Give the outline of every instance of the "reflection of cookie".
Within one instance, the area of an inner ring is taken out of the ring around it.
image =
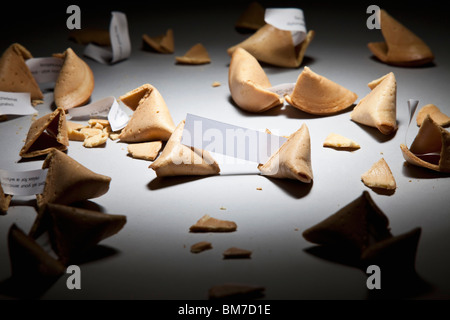
[[[358,257],[371,245],[382,240],[389,238],[392,236],[388,227],[389,223],[388,219],[373,201],[368,192],[364,191],[362,195],[329,217],[308,229],[303,232],[303,237],[309,241],[317,244],[338,247],[355,252]]]
[[[69,145],[68,128],[66,122],[65,111],[61,108],[57,108],[55,111],[36,120],[32,123],[29,129],[25,143],[20,152],[19,155],[24,158],[28,158],[47,154],[54,148],[63,151],[67,150],[67,146]]]
[[[287,102],[294,107],[308,113],[318,115],[328,115],[336,113],[349,107],[354,103],[357,98],[356,94],[335,82],[328,79],[321,75],[314,73],[309,67],[305,67],[304,69],[298,77],[293,92],[285,97]]]
[[[258,298],[264,295],[265,288],[261,286],[250,285],[235,283],[226,283],[228,284],[218,285],[214,286],[209,289],[208,294],[209,299],[243,299]]]
[[[237,226],[235,222],[231,221],[217,219],[209,216],[210,215],[205,215],[200,219],[195,224],[190,227],[190,232],[232,232],[237,230]]]

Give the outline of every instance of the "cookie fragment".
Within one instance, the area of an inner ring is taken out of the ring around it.
[[[339,84],[323,76],[313,72],[310,68],[305,66],[303,70],[297,79],[296,84],[292,93],[285,96],[287,102],[294,107],[308,113],[318,115],[330,115],[341,111],[351,106],[356,100],[358,96],[353,92]]]
[[[207,50],[206,49],[201,43],[197,43],[197,44],[190,48],[183,56],[179,56],[175,58],[177,63],[182,64],[189,64],[194,65],[207,64],[211,62],[211,60]]]
[[[210,242],[205,241],[201,241],[201,242],[196,243],[191,246],[190,251],[190,252],[194,253],[198,253],[202,252],[206,250],[212,249],[212,246]]]
[[[129,144],[127,149],[130,156],[137,159],[148,160],[152,161],[155,160],[159,153],[162,147],[162,142],[160,141],[151,141],[153,142],[148,142],[132,144]]]
[[[153,37],[148,36],[147,34],[143,34],[142,37],[143,42],[154,50],[160,53],[173,53],[174,51],[174,36],[173,31],[170,27],[166,32],[165,34]]]
[[[210,216],[206,214],[198,220],[195,224],[190,227],[190,232],[232,232],[237,230],[237,226],[235,222],[231,221],[217,219]]]
[[[396,190],[396,182],[394,177],[389,167],[384,158],[382,158],[375,163],[374,163],[372,167],[366,172],[362,174],[361,179],[366,186],[373,188],[380,188],[390,190]]]
[[[443,113],[441,111],[438,107],[433,104],[428,104],[424,106],[419,110],[419,111],[416,118],[417,125],[420,127],[423,122],[427,116],[428,114],[432,120],[438,125],[444,127],[446,127],[450,125],[450,117]]]
[[[247,259],[251,257],[252,251],[236,247],[231,247],[229,248],[223,252],[223,255],[224,259]]]
[[[346,150],[355,150],[360,148],[360,145],[354,141],[348,138],[338,134],[332,133],[330,133],[326,138],[323,144],[323,147],[333,148],[337,149]]]

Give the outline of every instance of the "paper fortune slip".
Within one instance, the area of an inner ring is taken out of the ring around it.
[[[287,140],[286,138],[260,131],[254,130],[225,123],[191,114],[187,114],[181,142],[184,145],[236,158],[259,163],[265,163],[281,146]]]
[[[2,187],[5,194],[23,196],[27,196],[39,194],[43,193],[44,188],[47,175],[48,169],[41,169],[26,171],[9,171],[0,169],[0,182]]]
[[[129,35],[127,18],[125,14],[117,11],[113,10],[109,28],[111,47],[107,49],[93,44],[88,44],[85,49],[84,55],[89,57],[101,63],[108,64],[112,64],[128,58],[131,53],[131,43]]]
[[[265,22],[281,30],[291,31],[292,36],[293,40],[295,46],[299,44],[305,40],[307,34],[303,11],[297,8],[268,8],[265,12],[265,16],[264,18]]]

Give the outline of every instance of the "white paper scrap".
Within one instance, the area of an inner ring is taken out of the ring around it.
[[[5,194],[13,195],[26,196],[39,194],[43,193],[44,188],[47,175],[48,169],[41,169],[26,171],[9,171],[0,169],[0,182],[2,186],[3,190]]]
[[[86,120],[94,118],[107,118],[110,124],[112,131],[116,131],[124,128],[127,124],[129,120],[128,116],[119,105],[115,97],[114,96],[111,96],[101,99],[84,106],[70,109],[68,111],[68,118],[74,120]]]
[[[0,92],[0,115],[29,115],[37,113],[37,111],[31,104],[30,92]]]
[[[40,58],[31,58],[25,61],[37,83],[45,83],[56,82],[63,64],[63,59],[54,57],[44,57]]]
[[[296,83],[283,83],[285,84],[281,84],[268,88],[264,89],[270,91],[277,94],[281,97],[292,94],[293,91],[295,87]]]
[[[117,11],[113,11],[110,23],[109,31],[110,35],[111,47],[110,49],[106,49],[91,43],[87,45],[83,54],[101,63],[108,64],[112,64],[128,58],[131,53],[131,43],[129,35],[127,18],[125,14]]]
[[[297,8],[267,8],[265,11],[265,22],[277,28],[277,29],[289,31],[291,32],[293,40],[295,46],[303,42],[306,37],[306,28],[303,11]]]
[[[181,143],[188,146],[224,155],[231,157],[259,163],[265,163],[281,146],[287,139],[283,137],[278,136],[264,132],[236,126],[190,114],[187,114]]]

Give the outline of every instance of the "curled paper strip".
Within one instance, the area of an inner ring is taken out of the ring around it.
[[[121,129],[125,127],[129,120],[128,116],[119,105],[115,97],[110,96],[81,107],[73,108],[68,110],[68,118],[73,120],[77,119],[79,120],[95,118],[107,118],[110,124],[112,131],[116,131]]]
[[[60,58],[52,57],[44,57],[40,58],[31,58],[25,61],[37,83],[45,83],[56,82],[62,67],[64,60]]]
[[[419,101],[414,99],[410,99],[407,101],[409,116],[409,121],[407,129],[405,133],[405,145],[409,145],[407,143],[407,136],[410,126],[411,123],[418,105]]]
[[[303,11],[297,8],[268,8],[265,12],[265,22],[281,30],[291,31],[292,36],[295,47],[296,46],[305,40],[307,34]]]
[[[181,143],[187,146],[221,154],[231,157],[264,164],[279,147],[288,139],[264,132],[236,126],[190,114],[187,114],[184,128]]]
[[[0,169],[0,179],[1,185],[5,194],[13,195],[26,196],[40,194],[43,192],[47,175],[48,169],[41,169],[26,171],[9,171]]]
[[[29,92],[0,92],[0,115],[29,115],[37,113],[37,110],[31,105],[30,94]]]
[[[128,58],[131,53],[131,44],[128,29],[127,17],[124,13],[113,10],[109,29],[111,44],[111,49],[109,50],[93,44],[91,43],[86,46],[84,53],[87,56],[101,63],[108,64],[112,64]]]

